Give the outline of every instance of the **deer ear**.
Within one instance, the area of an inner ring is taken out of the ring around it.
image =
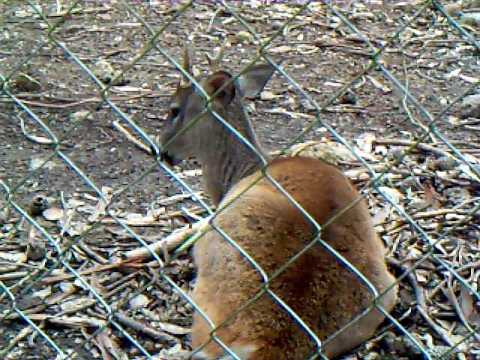
[[[221,102],[223,106],[227,106],[234,98],[236,93],[236,89],[234,84],[232,80],[232,76],[228,73],[224,71],[218,71],[207,78],[205,84],[204,88],[208,94],[215,97],[215,99]]]
[[[255,98],[263,89],[275,71],[275,67],[274,67],[269,64],[262,64],[254,66],[249,69],[238,78],[237,83],[239,89],[243,97],[248,98]]]

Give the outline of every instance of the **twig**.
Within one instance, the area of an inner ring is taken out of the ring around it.
[[[405,81],[405,87],[407,92],[406,92],[402,98],[401,103],[405,113],[410,121],[413,125],[419,126],[427,133],[431,140],[435,143],[435,138],[434,136],[429,129],[421,120],[417,119],[415,119],[408,106],[407,99],[408,101],[407,93],[409,90],[408,72],[406,68],[405,59],[406,58],[403,58],[403,66]]]
[[[119,219],[123,224],[133,227],[145,227],[166,226],[170,225],[164,220],[170,220],[175,217],[184,217],[184,211],[178,210],[180,211],[175,211],[161,215],[151,216],[147,216],[140,218],[131,220]],[[109,217],[107,217],[100,220],[100,223],[106,225],[118,224],[118,221]],[[205,213],[205,209],[201,207],[194,207],[188,211],[196,215]]]
[[[356,167],[358,168],[354,168],[347,170],[345,170],[344,173],[347,177],[354,181],[360,181],[369,179],[371,177],[370,170],[365,167]],[[377,164],[369,166],[375,171],[382,172],[387,170],[388,166],[384,164]]]
[[[190,226],[185,227],[176,231],[165,238],[157,242],[148,245],[148,247],[142,247],[128,252],[124,254],[123,259],[128,262],[135,261],[135,262],[149,259],[153,253],[160,254],[165,251],[169,252],[181,245],[186,239],[196,234],[202,234],[208,231],[210,228],[208,221],[211,218],[207,217],[207,218]]]
[[[414,146],[419,149],[424,151],[431,152],[439,156],[452,157],[449,153],[443,150],[439,149],[427,144],[421,143],[417,143],[414,141],[407,140],[385,139],[376,139],[372,142],[377,145],[387,145],[410,146]]]
[[[58,325],[64,326],[72,328],[79,328],[85,327],[102,328],[107,326],[107,321],[101,319],[78,316],[66,317],[68,316],[61,316],[46,314],[32,313],[34,314],[28,314],[28,318],[32,321],[47,321],[53,324]],[[4,318],[6,319],[10,319],[10,315]]]
[[[205,33],[209,34],[210,33],[212,29],[217,16],[222,10],[222,8],[220,6],[214,13],[211,18],[208,25],[206,31],[205,29]]]
[[[157,204],[160,206],[166,206],[171,205],[184,200],[184,199],[197,198],[201,198],[202,194],[202,192],[194,192],[193,194],[191,193],[177,194],[160,200]]]
[[[100,97],[93,97],[80,100],[65,104],[52,104],[35,101],[27,100],[18,97],[24,104],[36,107],[52,108],[59,109],[64,109],[78,106],[83,105],[87,103],[100,103],[105,100]],[[143,98],[154,98],[166,95],[163,93],[150,91],[135,95],[127,96],[112,96],[108,98],[110,101],[117,102],[124,102],[136,99]],[[1,101],[0,102],[6,102],[10,103],[14,101],[7,98]]]
[[[472,328],[465,316],[465,315],[454,293],[452,286],[452,276],[448,276],[450,277],[447,283],[447,288],[442,288],[445,295],[455,310],[460,320],[467,330],[471,332],[476,339],[480,342],[480,334]],[[462,286],[464,285],[459,285]]]
[[[103,13],[108,12],[113,9],[111,8],[113,7],[96,7],[98,8],[80,9],[74,9],[69,11],[67,10],[60,12],[48,14],[46,14],[46,17],[50,18],[59,17],[63,17],[66,15],[88,14],[97,13]]]
[[[20,124],[23,135],[29,140],[35,143],[45,145],[49,145],[53,144],[53,141],[47,138],[38,136],[31,135],[27,133],[25,126],[24,121],[22,117],[19,117],[20,121]]]
[[[465,127],[464,125],[465,129],[476,131],[480,131],[480,126],[465,125]]]
[[[0,274],[0,281],[4,281],[20,279],[28,275],[30,273],[27,271],[21,271],[17,272],[11,272],[4,274]]]
[[[402,277],[403,275],[414,290],[415,295],[417,303],[416,308],[419,313],[424,319],[427,323],[441,338],[447,345],[451,347],[454,346],[454,342],[449,338],[445,330],[435,323],[433,319],[429,316],[426,308],[426,304],[423,289],[419,286],[414,272],[401,263],[397,260],[392,258],[387,258],[387,262],[403,272]]]
[[[110,329],[105,329],[97,334],[94,339],[91,339],[87,332],[82,329],[82,333],[86,339],[91,340],[99,349],[102,355],[102,360],[117,360],[127,358],[126,354],[122,354],[115,340],[117,338],[112,333]]]
[[[95,266],[86,270],[82,271],[78,273],[81,277],[92,274],[105,271],[112,269],[124,267],[127,268],[134,268],[143,267],[143,264],[136,264],[131,262],[125,261],[117,261],[111,264]],[[39,282],[45,285],[59,282],[67,280],[75,279],[77,275],[71,274],[63,274],[65,275],[60,275],[48,277],[44,278]]]
[[[93,250],[82,240],[80,240],[77,246],[80,249],[97,262],[101,264],[108,264],[108,260],[103,257],[99,254]]]
[[[72,314],[79,312],[84,309],[91,307],[97,304],[97,300],[93,298],[89,299],[82,299],[82,302],[75,306],[71,306],[66,308],[63,310],[56,313],[56,316],[62,316]]]
[[[442,209],[430,211],[422,212],[418,212],[411,215],[411,219],[416,220],[429,219],[434,217],[448,215],[448,214],[465,215],[469,215],[470,213],[469,211],[456,209]],[[408,220],[404,218],[396,218],[393,220],[389,220],[376,224],[379,225],[384,225],[390,223],[392,223],[390,227],[385,229],[385,232],[391,234],[400,230],[402,230],[405,224],[410,224]],[[447,225],[446,221],[443,225]]]
[[[114,295],[128,288],[137,288],[138,284],[134,278],[133,280],[133,278],[138,276],[139,272],[138,271],[128,276],[128,281],[121,283],[115,287],[110,291],[108,293],[102,294],[102,297],[106,300],[110,298]],[[132,275],[131,277],[129,276]]]
[[[145,152],[150,155],[152,154],[152,150],[146,145],[142,142],[134,137],[130,132],[128,129],[121,125],[118,121],[114,121],[112,125],[113,125],[113,127],[120,131],[126,138],[141,150]]]
[[[340,44],[332,43],[328,43],[317,41],[315,43],[314,41],[314,46],[318,47],[319,48],[333,48],[334,50],[338,50],[346,53],[358,55],[366,57],[372,57],[372,54],[367,51],[365,51],[362,49]]]
[[[439,216],[448,215],[446,214],[469,215],[469,211],[462,210],[456,209],[438,209],[440,210],[436,210],[424,212],[419,212],[412,215],[412,218],[415,220],[425,219],[434,217]]]
[[[30,334],[33,332],[33,327],[29,325],[22,329],[14,338],[10,340],[9,344],[0,351],[0,357],[4,358],[16,345]]]
[[[165,333],[156,330],[147,325],[146,323],[137,321],[131,318],[120,312],[115,312],[115,317],[120,323],[148,336],[156,340],[163,342],[171,342],[176,343],[179,341],[175,337]]]
[[[160,221],[158,217],[147,216],[143,218],[131,220],[125,220],[121,219],[122,224],[131,227],[168,227],[170,222],[164,221]],[[118,221],[112,218],[106,217],[99,222],[104,225],[113,225],[118,224]],[[180,216],[178,215],[174,215],[171,217]]]

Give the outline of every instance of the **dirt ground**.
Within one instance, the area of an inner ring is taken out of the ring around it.
[[[43,20],[21,1],[3,1],[0,5],[0,72],[5,91],[0,94],[0,178],[3,182],[0,204],[11,204],[2,209],[0,253],[25,253],[28,227],[11,202],[27,209],[34,195],[42,194],[58,207],[62,198],[77,210],[78,219],[89,217],[98,205],[98,195],[91,186],[115,194],[108,211],[122,218],[134,219],[160,209],[166,214],[199,207],[189,196],[181,201],[164,201],[175,195],[187,192],[164,172],[152,157],[140,149],[113,125],[117,122],[128,128],[121,112],[150,136],[159,136],[178,77],[173,64],[160,53],[161,49],[179,62],[181,50],[187,40],[195,49],[195,63],[199,71],[207,70],[206,53],[211,54],[226,38],[229,43],[222,64],[235,74],[256,55],[260,43],[280,31],[267,49],[272,59],[280,61],[289,78],[277,74],[260,99],[248,104],[255,129],[267,151],[276,151],[304,141],[339,140],[316,120],[331,127],[351,144],[357,144],[368,134],[378,140],[410,140],[419,139],[447,152],[450,148],[438,137],[424,136],[428,118],[398,90],[379,65],[371,65],[370,47],[322,2],[314,2],[284,28],[283,24],[303,7],[297,2],[284,2],[258,7],[248,3],[231,2],[232,11],[209,1],[199,1],[185,11],[167,1],[83,1],[67,16],[58,16],[55,1],[40,1]],[[142,246],[124,228],[104,221],[80,236],[80,231],[61,237],[57,223],[38,217],[38,221],[64,249],[69,248],[59,264],[55,246],[46,240],[44,257],[13,269],[2,256],[0,315],[0,357],[7,359],[55,359],[59,352],[46,338],[76,359],[118,358],[145,359],[145,352],[165,360],[190,349],[188,331],[193,309],[164,278],[148,267],[124,268],[97,272],[87,281],[116,310],[169,335],[147,334],[120,320],[109,318],[109,309],[76,280],[51,281],[47,286],[39,280],[64,273],[66,262],[78,271],[104,264],[121,253]],[[376,48],[385,47],[378,60],[435,119],[435,131],[479,169],[479,129],[471,126],[461,101],[444,111],[450,104],[476,83],[479,74],[478,49],[430,4],[417,16],[423,2],[337,1],[338,9]],[[439,154],[426,151],[407,156],[400,166],[406,172],[421,168],[417,181],[444,199],[443,206],[460,204],[448,197],[447,191],[453,187],[468,191],[469,207],[479,203],[479,181],[463,178],[446,182],[422,175],[429,162],[437,159]],[[393,315],[427,347],[443,354],[448,348],[444,338],[430,328],[415,310],[413,289],[402,283],[402,302]],[[393,326],[375,341],[360,348],[346,359],[370,358],[411,359],[422,358]],[[150,243],[190,221],[186,216],[164,216],[158,224],[134,227],[134,231]],[[191,290],[195,273],[189,254],[182,254],[163,270],[184,291]],[[467,264],[479,259],[478,217],[451,236],[459,243],[469,242],[462,253]],[[438,321],[454,344],[467,335],[451,305],[429,305],[431,311],[444,314]],[[112,73],[126,70],[103,99],[99,88],[82,66],[94,71],[102,66]],[[77,290],[71,293],[95,302],[82,308],[83,320],[76,323],[68,316],[78,313],[59,298],[73,283]],[[426,251],[414,229],[406,227],[403,237],[411,242],[396,248],[386,240],[394,259],[412,255],[412,243]],[[202,192],[201,180],[191,171],[199,167],[193,160],[176,169],[195,192]],[[453,352],[465,359],[480,358],[480,348],[473,337]],[[47,337],[28,327],[17,311],[7,312],[13,305],[16,298],[15,306],[27,312]],[[400,147],[384,145],[384,153],[371,155],[389,162]],[[155,32],[166,27],[155,40],[156,47],[135,62]],[[314,107],[295,89],[297,84],[323,108],[317,115]],[[107,324],[98,328],[81,322],[90,317],[102,318]],[[478,292],[478,265],[467,281]],[[478,25],[464,25],[465,31],[478,40]],[[238,13],[258,37],[250,36],[236,17]],[[336,92],[357,77],[346,95],[335,96]],[[376,191],[369,192],[372,208],[382,200]],[[346,170],[360,165],[351,160],[340,163]],[[435,238],[442,230],[429,228],[427,223],[422,223]],[[65,12],[74,1],[60,1]],[[387,186],[398,189],[393,176]],[[64,316],[64,321],[50,321],[53,316]],[[16,104],[8,94],[13,94],[23,105]],[[474,315],[479,304],[473,300],[472,305]],[[59,143],[48,141],[51,132]],[[441,1],[451,7],[456,1]],[[454,287],[455,295],[464,291]]]

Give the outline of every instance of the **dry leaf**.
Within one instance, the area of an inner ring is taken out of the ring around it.
[[[63,314],[74,313],[75,313],[82,309],[89,307],[97,302],[97,300],[90,298],[84,297],[80,297],[69,301],[63,302],[60,306],[61,309]]]
[[[356,141],[358,148],[363,151],[362,152],[371,154],[373,151],[374,145],[373,145],[376,139],[376,138],[375,134],[371,133],[363,133],[356,137],[355,143]]]
[[[275,94],[274,93],[270,91],[265,90],[263,91],[262,91],[260,95],[260,99],[263,100],[267,101],[276,99],[276,98],[280,97],[279,95]]]
[[[173,335],[185,335],[190,333],[191,329],[172,324],[162,322],[158,322],[159,328],[163,331],[167,332]]]
[[[24,253],[18,252],[0,252],[0,260],[15,263],[25,263],[27,259],[26,255]]]
[[[400,205],[401,200],[404,200],[404,196],[401,192],[396,189],[384,186],[382,186],[377,188],[379,192],[392,202],[392,203],[396,205]]]
[[[459,303],[463,313],[465,317],[468,321],[475,321],[479,322],[479,313],[475,306],[474,300],[472,295],[469,289],[462,284],[460,284],[460,299]]]
[[[147,296],[142,294],[138,294],[138,295],[134,297],[129,300],[129,306],[133,309],[142,308],[147,306],[151,301]]]
[[[51,221],[56,221],[60,220],[64,216],[64,212],[62,209],[54,207],[44,210],[42,214],[45,219]]]
[[[392,89],[380,81],[369,75],[365,76],[369,79],[374,86],[375,87],[380,90],[385,94],[392,92]]]
[[[458,77],[462,70],[463,69],[460,68],[456,69],[445,75],[444,74],[445,79],[449,80],[450,79],[455,78],[453,77]]]
[[[274,53],[280,54],[282,53],[286,53],[290,52],[295,51],[295,49],[289,46],[283,45],[278,47],[272,48],[269,49],[269,52]]]
[[[419,284],[426,284],[429,282],[429,278],[430,272],[426,270],[421,269],[417,269],[415,272],[416,277]]]
[[[443,198],[437,193],[431,183],[427,183],[423,186],[424,194],[424,199],[428,206],[432,206],[433,208],[438,209],[442,207],[441,201],[439,201]]]
[[[373,223],[375,227],[376,226],[386,223],[385,222],[391,212],[391,206],[386,206],[375,212],[373,219]]]

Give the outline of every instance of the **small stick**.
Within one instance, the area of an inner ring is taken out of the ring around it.
[[[45,137],[37,136],[28,134],[25,127],[24,121],[22,117],[18,117],[20,118],[20,124],[23,135],[29,140],[35,143],[45,145],[49,145],[53,144],[53,141]]]
[[[123,126],[117,121],[113,121],[113,127],[120,131],[126,138],[141,150],[145,152],[150,155],[152,155],[152,152],[150,148],[142,142],[134,137],[130,132],[130,131]]]
[[[92,298],[90,299],[82,299],[82,302],[80,303],[76,306],[69,307],[69,308],[64,310],[57,313],[56,312],[56,316],[63,316],[71,314],[74,314],[80,311],[90,307],[96,304],[97,304],[97,300]]]
[[[175,337],[170,335],[163,332],[158,331],[148,326],[146,323],[137,321],[131,318],[120,312],[116,312],[115,317],[120,323],[148,336],[156,340],[164,342],[172,342],[176,343],[179,341]]]
[[[455,310],[460,320],[464,326],[468,331],[472,332],[474,337],[480,342],[480,336],[471,326],[465,316],[464,312],[461,307],[454,293],[452,285],[452,279],[451,276],[448,282],[447,280],[447,287],[446,289],[442,288],[443,291],[448,300]]]
[[[95,260],[97,263],[104,264],[108,264],[108,260],[93,250],[82,240],[77,244],[78,248],[85,252],[88,256]]]
[[[65,104],[47,103],[36,101],[28,100],[24,100],[23,97],[33,97],[34,95],[27,94],[23,94],[22,97],[18,97],[22,103],[34,107],[39,107],[59,109],[65,109],[82,105],[89,103],[100,103],[104,101],[101,97],[95,97],[87,98],[77,101],[70,102]],[[164,94],[159,92],[149,91],[142,92],[144,93],[128,96],[113,96],[109,97],[109,100],[115,102],[123,102],[130,101],[135,99],[144,98],[155,98],[164,96]],[[6,98],[8,99],[0,99],[0,103],[4,102],[9,103],[15,102],[13,100]],[[49,99],[57,99],[52,97]],[[64,100],[58,99],[62,101],[68,101]]]
[[[120,219],[121,223],[130,227],[168,227],[168,222],[164,220],[160,222],[159,218],[147,217],[131,220],[126,220]],[[118,224],[118,221],[112,218],[107,217],[98,222],[104,225],[113,225]]]
[[[151,258],[152,253],[161,254],[165,252],[169,252],[181,245],[185,240],[193,235],[206,233],[210,228],[208,221],[211,217],[208,217],[203,220],[196,223],[190,226],[186,226],[176,231],[160,241],[150,244],[146,247],[142,247],[137,249],[132,250],[124,254],[123,259],[127,262],[136,261],[134,262],[145,260]],[[184,250],[187,246],[181,249]]]
[[[339,51],[346,52],[346,53],[358,55],[366,57],[371,57],[371,53],[367,51],[365,51],[361,48],[354,47],[346,45],[340,44],[317,41],[313,45],[319,48],[332,48]]]
[[[133,267],[131,268],[143,267],[143,264],[138,264],[130,263],[127,261],[116,261],[115,263],[96,266],[80,272],[78,274],[83,277],[83,276],[105,271],[121,267]],[[60,275],[43,278],[40,282],[45,285],[59,282],[67,280],[75,279],[77,275],[71,274],[63,274],[65,275]]]
[[[134,278],[129,278],[129,280],[117,286],[106,294],[102,294],[102,297],[106,300],[110,298],[114,295],[130,287],[136,288],[137,286]],[[138,276],[138,272],[134,272],[136,273],[130,274],[134,277]]]
[[[214,13],[211,18],[208,25],[206,31],[204,31],[208,34],[210,33],[213,27],[215,20],[218,15],[222,10],[222,9],[220,6]]]
[[[417,119],[415,119],[413,115],[408,106],[408,99],[407,94],[406,92],[401,101],[401,103],[405,113],[409,119],[411,123],[417,126],[419,126],[427,133],[431,140],[435,143],[435,139],[434,135],[430,132],[428,126],[425,125],[421,120]],[[405,58],[403,58],[403,65],[405,81],[405,87],[408,92],[409,90],[409,86],[408,71],[405,62]]]
[[[169,224],[164,220],[169,220],[175,217],[184,217],[184,211],[175,211],[163,215],[153,216],[147,216],[137,219],[127,220],[121,219],[117,220],[109,217],[100,220],[100,223],[106,225],[112,225],[118,224],[119,220],[123,224],[133,227],[137,226],[141,227],[158,226],[166,226]],[[197,207],[189,210],[193,214],[201,214],[205,212],[204,208]]]
[[[96,345],[99,349],[102,355],[102,359],[105,360],[121,359],[126,358],[126,356],[122,356],[118,350],[119,349],[115,341],[114,342],[115,336],[111,332],[109,328],[108,331],[102,331],[98,333],[92,341],[92,343]],[[90,339],[90,337],[86,331],[82,328],[82,334],[86,339]]]
[[[107,326],[107,321],[96,318],[92,318],[81,316],[74,316],[70,317],[64,316],[59,316],[41,313],[35,313],[33,314],[28,314],[28,318],[32,321],[47,321],[53,324],[64,326],[72,328],[81,328],[85,327],[102,328]],[[11,317],[7,317],[8,320]]]
[[[448,346],[452,347],[454,344],[452,340],[448,336],[445,330],[435,323],[434,321],[428,314],[424,293],[423,289],[419,286],[414,272],[409,269],[403,264],[397,260],[389,257],[385,260],[387,260],[388,264],[392,265],[403,272],[407,281],[412,287],[414,291],[417,303],[416,308],[418,312],[424,319],[427,323],[440,337]]]
[[[378,145],[387,145],[410,146],[414,146],[419,149],[424,151],[431,152],[440,156],[453,157],[447,152],[430,145],[422,143],[417,143],[414,141],[405,140],[389,139],[375,139],[373,142]]]
[[[450,214],[464,215],[469,215],[469,211],[457,209],[453,209],[442,209],[430,211],[423,212],[419,212],[411,215],[411,219],[415,220],[430,219],[438,216],[442,216]],[[385,233],[392,234],[403,230],[405,226],[409,224],[409,220],[402,218],[397,218],[392,221],[385,221],[376,225],[384,225],[388,223],[393,223],[389,228],[385,229]],[[448,225],[450,222],[444,222],[444,225]]]
[[[465,129],[476,131],[480,131],[480,126],[465,125],[465,127],[464,125]]]
[[[8,354],[16,345],[26,337],[33,332],[33,327],[29,325],[28,325],[19,332],[14,338],[10,340],[9,344],[0,351],[0,355],[2,358]]]
[[[14,280],[26,277],[30,273],[27,271],[20,271],[18,272],[12,272],[0,275],[0,281],[3,281]]]
[[[468,211],[457,209],[452,209],[444,208],[446,209],[432,210],[434,211],[419,212],[412,215],[412,218],[416,220],[430,218],[449,214],[468,215],[469,213]]]
[[[108,12],[114,8],[111,7],[106,6],[108,7],[96,7],[84,9],[73,9],[69,11],[67,10],[60,12],[53,13],[45,15],[47,16],[45,17],[52,18],[59,17],[63,17],[66,15],[82,14],[103,13]]]
[[[161,200],[157,203],[160,206],[165,206],[174,204],[181,201],[185,199],[194,198],[200,198],[202,194],[202,192],[196,192],[192,194],[191,193],[177,194]]]

